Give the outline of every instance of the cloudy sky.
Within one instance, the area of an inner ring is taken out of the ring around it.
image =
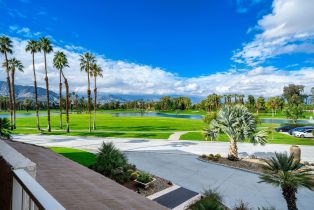
[[[305,85],[307,93],[314,83],[314,0],[221,0],[217,1],[197,0],[157,0],[153,1],[137,0],[132,1],[116,0],[69,1],[13,0],[0,0],[0,33],[11,37],[14,44],[14,57],[22,61],[25,67],[24,73],[17,73],[16,84],[33,85],[31,55],[24,51],[27,40],[47,36],[53,41],[54,51],[64,51],[68,57],[70,67],[64,71],[69,80],[71,90],[83,93],[86,91],[87,79],[84,72],[80,72],[79,63],[79,54],[89,51],[96,55],[98,63],[103,67],[104,77],[98,80],[99,91],[104,93],[141,94],[155,94],[162,95],[173,94],[193,96],[205,96],[211,93],[235,93],[271,96],[281,94],[283,86],[292,83]],[[58,91],[58,72],[52,66],[53,52],[48,57],[50,86],[53,91]],[[39,85],[44,87],[43,55],[36,54],[36,66]],[[5,76],[1,73],[0,80],[5,80]]]

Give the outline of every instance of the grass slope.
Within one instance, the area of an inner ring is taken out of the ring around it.
[[[92,153],[87,152],[82,150],[75,149],[62,147],[50,147],[50,149],[56,153],[63,155],[63,156],[72,160],[78,163],[87,167],[94,164],[96,160],[96,155]]]

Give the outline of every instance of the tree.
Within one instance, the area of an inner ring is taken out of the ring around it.
[[[35,65],[35,61],[34,54],[40,51],[40,46],[38,42],[34,40],[29,40],[25,48],[26,52],[30,52],[32,55],[32,64],[33,68],[34,84],[35,102],[36,115],[37,121],[37,129],[40,130],[39,115],[39,106],[38,101],[37,84],[36,74]]]
[[[16,104],[15,87],[15,71],[17,70],[21,72],[23,72],[24,65],[23,67],[22,62],[14,58],[13,58],[9,60],[8,59],[9,64],[9,68],[11,73],[11,82],[12,90],[13,106],[13,112],[14,116],[12,125],[15,130],[16,128]]]
[[[9,120],[6,118],[0,118],[0,139],[10,139],[11,137],[11,126]]]
[[[265,110],[265,101],[264,97],[261,96],[257,98],[256,103],[256,107],[257,115],[258,115],[260,110]]]
[[[23,106],[26,110],[28,112],[31,107],[32,102],[31,101],[31,100],[27,98],[23,100]]]
[[[51,132],[50,115],[50,105],[49,88],[49,83],[47,69],[46,55],[47,53],[51,53],[53,50],[51,43],[51,42],[48,38],[44,37],[41,37],[39,41],[40,46],[40,50],[43,51],[44,55],[44,59],[45,73],[46,91],[47,101],[47,108],[48,126],[48,132]]]
[[[255,99],[253,95],[248,95],[248,98],[246,103],[246,107],[251,111],[255,110],[255,103],[256,105]]]
[[[293,120],[294,123],[296,123],[299,118],[303,116],[304,110],[304,108],[302,104],[296,105],[298,104],[290,104],[285,107],[284,112],[287,118]]]
[[[266,105],[267,108],[272,110],[272,116],[276,115],[278,109],[283,109],[284,103],[284,99],[281,97],[279,96],[275,96],[277,97],[272,97],[268,98],[268,99],[265,105]]]
[[[312,105],[314,105],[314,87],[312,87],[311,90],[311,95]]]
[[[92,64],[91,74],[94,78],[94,114],[93,129],[96,130],[96,119],[97,103],[97,87],[96,83],[97,77],[103,77],[102,72],[103,71],[101,67],[101,66],[97,65],[99,64],[93,63],[95,64]]]
[[[304,90],[304,86],[302,85],[289,84],[289,85],[284,87],[283,92],[283,97],[287,100],[289,104],[299,104],[303,103],[304,99],[304,93],[303,95]]]
[[[276,187],[281,187],[283,196],[285,199],[287,204],[288,210],[297,210],[296,199],[297,201],[296,194],[299,188],[304,187],[313,190],[314,188],[314,181],[311,176],[312,176],[311,172],[314,169],[304,169],[300,161],[293,158],[293,153],[289,156],[285,153],[275,153],[275,157],[273,157],[269,160],[265,161],[266,164],[265,169],[267,174],[260,176],[261,181],[259,183],[264,182],[272,185]]]
[[[8,89],[9,100],[10,116],[11,130],[13,130],[13,125],[12,127],[13,119],[13,108],[12,95],[10,77],[9,71],[8,54],[12,54],[12,42],[10,38],[5,36],[0,36],[0,50],[1,54],[3,54],[5,59],[4,62],[4,64],[6,68],[7,83]]]
[[[58,69],[60,74],[60,80],[59,89],[60,93],[59,94],[60,100],[59,104],[60,108],[60,128],[62,128],[62,86],[61,75],[64,79],[64,80],[66,88],[66,132],[69,132],[69,109],[68,111],[69,105],[69,91],[68,82],[63,73],[63,69],[66,67],[69,67],[68,62],[68,61],[65,54],[63,52],[57,51],[54,56],[53,61],[53,63],[54,67]]]
[[[90,53],[85,53],[85,54],[80,56],[80,63],[81,71],[85,71],[87,73],[88,81],[87,95],[88,99],[87,102],[87,109],[89,116],[89,132],[91,132],[91,94],[90,83],[91,67],[94,62],[95,64],[95,57]]]
[[[251,142],[256,143],[265,144],[267,140],[267,132],[263,130],[256,132],[256,121],[253,114],[249,112],[247,108],[242,105],[236,105],[234,106],[225,106],[221,108],[217,115],[216,119],[212,120],[210,124],[210,127],[212,131],[218,134],[222,133],[226,134],[229,138],[230,144],[228,156],[228,159],[233,160],[239,160],[238,155],[237,142],[246,140],[250,140]]]

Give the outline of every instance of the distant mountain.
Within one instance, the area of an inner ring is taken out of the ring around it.
[[[98,99],[97,99],[99,103],[105,103],[114,101],[118,101],[122,103],[123,103],[136,100],[153,101],[157,101],[163,96],[161,95],[156,95],[152,94],[148,95],[137,95],[115,94],[110,94],[98,93]],[[34,99],[34,87],[32,86],[15,85],[15,90],[17,98],[22,100],[26,98],[29,98]],[[7,96],[8,91],[7,88],[7,83],[3,81],[0,81],[0,96]],[[39,101],[45,101],[46,99],[46,89],[44,88],[38,87],[38,97]],[[53,101],[58,102],[59,98],[59,94],[56,93],[52,91],[50,91],[50,100]],[[201,97],[193,96],[188,96],[192,99],[192,103],[196,103],[200,102],[202,98]],[[84,96],[86,99],[86,94],[79,94],[80,96]],[[170,95],[173,97],[178,97],[181,95]]]
[[[29,98],[34,99],[34,87],[32,86],[15,85],[15,91],[17,99],[19,99],[24,100],[22,99]],[[0,81],[0,95],[3,96],[7,96],[8,94],[8,87],[6,82],[2,81]],[[45,101],[46,99],[46,89],[44,88],[38,87],[37,91],[38,95],[38,100],[41,101]],[[59,98],[58,94],[52,91],[49,91],[50,95],[50,100],[52,101],[56,101],[56,103],[59,99]]]

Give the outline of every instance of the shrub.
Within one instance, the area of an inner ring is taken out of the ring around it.
[[[134,180],[138,178],[139,174],[139,172],[137,171],[135,172],[134,172],[130,175],[131,177],[130,176],[131,180]]]
[[[147,183],[151,182],[153,179],[153,178],[150,174],[145,172],[141,172],[137,178],[137,181],[141,182],[146,184]]]
[[[221,155],[220,154],[216,154],[215,157],[217,158],[221,158]]]
[[[134,171],[133,169],[129,169],[128,168],[127,173],[131,175]]]
[[[213,154],[209,154],[208,157],[209,161],[210,160],[214,159],[215,156]]]
[[[215,210],[224,210],[225,208],[222,204],[222,200],[221,196],[217,193],[213,191],[210,190],[204,193],[206,194],[200,198],[200,199],[193,203],[187,208],[190,210],[208,210],[206,209]]]
[[[244,203],[243,201],[240,201],[239,204],[238,204],[232,209],[235,210],[251,210],[251,208],[249,208],[248,203]]]
[[[128,165],[126,157],[117,149],[115,147],[112,142],[108,143],[103,143],[98,152],[96,156],[96,161],[92,168],[96,171],[106,176],[115,180],[116,180],[116,175],[119,180],[123,179],[125,178],[121,178],[121,173],[127,172],[127,169],[131,168],[130,167],[130,165]]]
[[[201,158],[203,158],[203,159],[207,157],[207,155],[205,154],[203,154],[202,153]]]

